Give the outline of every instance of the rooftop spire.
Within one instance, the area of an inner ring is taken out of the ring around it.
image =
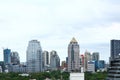
[[[71,41],[69,42],[71,43],[73,43],[77,42],[75,38],[73,37]]]

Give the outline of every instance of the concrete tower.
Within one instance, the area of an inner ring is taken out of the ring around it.
[[[79,45],[75,38],[73,36],[72,40],[71,40],[69,45],[68,46],[68,70],[69,72],[74,71],[75,71],[78,70],[76,71],[80,70],[80,62],[79,53],[80,49],[79,51]]]
[[[43,64],[44,70],[48,70],[46,69],[48,68],[50,64],[49,53],[48,51],[44,51],[42,57],[43,55]]]
[[[20,58],[18,52],[11,52],[11,63],[15,65],[21,64],[20,63]]]
[[[56,51],[54,51],[54,50],[50,52],[50,64],[51,70],[58,70],[60,67],[60,59]]]
[[[99,61],[99,52],[93,52],[92,56],[92,60]]]
[[[88,61],[91,61],[92,60],[91,53],[86,50],[84,54],[84,72],[88,70],[87,69]]]

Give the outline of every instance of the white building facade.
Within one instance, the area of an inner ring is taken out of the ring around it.
[[[95,73],[95,61],[88,61],[87,68],[88,68],[87,71],[90,72]]]
[[[70,73],[70,80],[85,80],[84,77],[85,79],[84,74],[84,73]]]
[[[33,40],[29,41],[29,43],[27,49],[27,72],[31,73],[32,72],[41,72],[42,70],[42,50],[40,44],[40,42],[36,40]]]

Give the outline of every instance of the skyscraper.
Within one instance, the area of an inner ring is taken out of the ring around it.
[[[92,56],[92,60],[99,61],[99,52],[93,52]]]
[[[75,38],[71,38],[73,39],[71,40],[69,45],[68,46],[68,71],[70,72],[71,71],[80,70],[80,63],[79,52],[79,50],[80,52],[78,43]]]
[[[115,58],[116,57],[120,54],[120,40],[111,40],[111,58]]]
[[[84,55],[80,55],[80,66],[83,67],[84,67]]]
[[[17,65],[20,64],[20,60],[18,52],[11,52],[11,62],[13,65]]]
[[[33,40],[29,41],[29,43],[27,49],[27,68],[28,72],[41,72],[42,70],[42,50],[40,44],[40,42],[36,40]]]
[[[84,54],[84,71],[87,71],[88,67],[87,69],[88,61],[91,61],[92,60],[91,55],[91,53],[86,50]]]
[[[60,59],[56,51],[55,52],[54,50],[50,52],[50,66],[52,70],[58,70],[56,69],[60,68]]]
[[[48,51],[44,51],[43,54],[43,66],[46,71],[47,67],[49,67],[50,62],[49,59],[49,52]]]
[[[110,60],[109,64],[110,63],[108,70],[108,75],[106,80],[120,80],[120,40],[111,40],[111,54],[109,62]]]
[[[6,64],[10,64],[11,62],[11,55],[10,57],[11,53],[11,49],[5,49],[3,50],[4,58],[4,63]]]

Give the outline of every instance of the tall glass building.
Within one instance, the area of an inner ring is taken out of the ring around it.
[[[11,49],[5,49],[3,50],[4,58],[4,63],[6,64],[10,64],[11,62]]]
[[[68,70],[69,72],[74,71],[75,71],[78,70],[76,71],[80,70],[80,64],[79,51],[79,45],[75,38],[71,38],[73,39],[71,40],[69,45],[68,46]]]
[[[120,40],[111,40],[111,58],[115,58],[116,57],[120,54]]]
[[[51,70],[58,70],[60,67],[60,59],[56,51],[54,51],[54,50],[50,52],[50,64]]]
[[[40,42],[36,40],[33,40],[29,41],[29,43],[27,49],[27,70],[29,73],[40,72],[42,71],[42,50],[40,44]]]

